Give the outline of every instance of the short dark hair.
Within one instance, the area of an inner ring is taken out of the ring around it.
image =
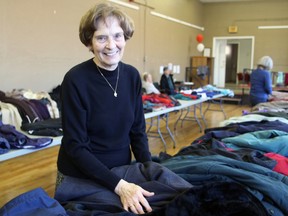
[[[126,40],[130,39],[133,35],[134,31],[134,23],[132,19],[126,14],[117,8],[107,3],[101,3],[103,4],[96,5],[89,10],[88,11],[81,19],[79,29],[79,33],[80,41],[86,46],[87,46],[91,45],[94,32],[97,30],[97,25],[100,19],[106,21],[107,17],[115,17],[119,22],[119,24],[123,30],[125,39]]]
[[[165,66],[163,69],[163,73],[164,72],[169,69],[168,68],[168,67]]]

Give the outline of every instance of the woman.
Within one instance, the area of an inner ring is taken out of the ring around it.
[[[160,94],[160,92],[155,86],[153,83],[152,76],[150,73],[145,72],[143,75],[143,83],[142,83],[144,90],[145,88],[146,94],[152,94],[152,93],[156,94]]]
[[[134,27],[132,20],[124,13],[117,8],[106,4],[101,4],[90,9],[81,19],[79,31],[80,40],[94,54],[93,58],[77,65],[67,72],[61,85],[61,93],[63,137],[59,152],[57,164],[58,168],[55,197],[69,211],[78,212],[82,215],[83,211],[91,211],[87,215],[96,215],[96,211],[100,212],[121,213],[126,210],[136,214],[143,214],[152,211],[151,204],[154,209],[160,208],[179,194],[191,187],[189,183],[171,171],[157,163],[152,162],[148,144],[144,114],[143,110],[141,77],[136,68],[121,61],[126,43],[133,35]],[[136,162],[131,164],[132,150]]]
[[[259,103],[267,102],[268,100],[269,94],[273,93],[272,92],[272,83],[270,71],[273,67],[273,60],[268,56],[264,56],[258,60],[257,68],[251,73],[250,82],[251,87],[250,90],[250,101],[252,106],[254,106],[258,104]]]
[[[130,146],[136,160],[143,163],[151,160],[151,155],[148,146],[148,140],[145,131],[145,121],[143,113],[141,78],[137,69],[130,65],[121,62],[127,40],[132,37],[134,30],[133,22],[128,16],[115,7],[105,4],[101,4],[97,7],[93,7],[82,17],[79,30],[80,41],[94,54],[93,58],[77,65],[67,72],[61,86],[63,137],[58,158],[58,187],[67,176],[83,179],[91,179],[118,194],[125,210],[140,214],[153,211],[145,198],[155,194],[148,191],[135,184],[127,182],[109,170],[114,167],[130,164],[131,160]]]

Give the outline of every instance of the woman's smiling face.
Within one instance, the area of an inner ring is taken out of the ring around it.
[[[93,52],[95,56],[94,60],[97,65],[107,70],[115,70],[117,67],[123,56],[126,43],[123,30],[120,26],[118,20],[114,17],[109,17],[105,20],[100,20],[97,24],[97,29],[94,33],[92,40],[92,43],[90,48]]]

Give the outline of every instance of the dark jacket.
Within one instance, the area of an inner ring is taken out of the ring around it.
[[[177,93],[175,91],[175,85],[173,79],[173,75],[169,75],[169,77],[167,77],[164,73],[161,77],[160,82],[160,89],[161,93],[164,93],[169,95]],[[169,80],[167,79],[170,79],[172,83],[173,88],[170,88],[169,85]]]

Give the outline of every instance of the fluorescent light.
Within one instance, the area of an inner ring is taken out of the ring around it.
[[[288,28],[287,24],[286,26],[284,25],[282,26],[258,26],[258,29],[288,29]]]
[[[128,3],[117,0],[109,0],[109,1],[123,6],[126,7],[136,10],[139,10],[139,7]]]
[[[176,19],[162,14],[152,11],[150,13],[155,16],[165,19],[178,23],[194,28],[199,29],[203,31],[204,31],[204,27],[201,27],[187,22]]]

